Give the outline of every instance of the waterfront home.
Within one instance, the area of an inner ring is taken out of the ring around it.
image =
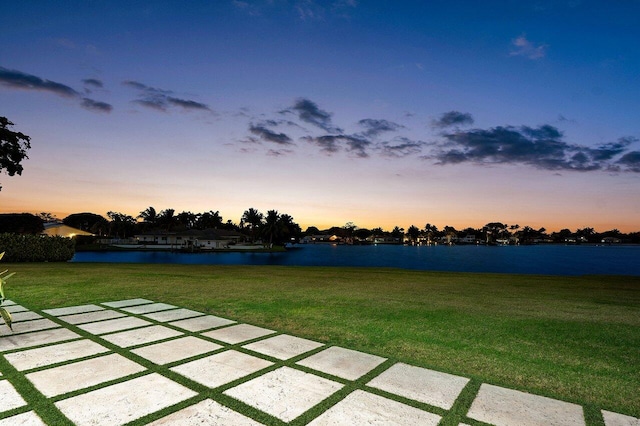
[[[191,230],[182,231],[150,231],[135,235],[136,244],[150,249],[156,248],[208,250],[223,249],[227,249],[245,239],[244,235],[236,231],[215,229],[197,230]]]
[[[327,243],[336,244],[342,242],[342,238],[336,235],[322,234],[315,235],[310,235],[306,236],[302,239],[302,243],[312,243],[310,244],[319,243]]]

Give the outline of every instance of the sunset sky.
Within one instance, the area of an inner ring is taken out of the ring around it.
[[[624,232],[640,231],[640,2],[636,0],[606,1],[555,0],[509,1],[222,0],[210,1],[34,1],[0,2],[0,113],[15,124],[12,129],[30,135],[32,146],[21,177],[0,174],[0,212],[51,212],[62,218],[71,213],[117,211],[136,216],[149,206],[196,212],[219,210],[224,219],[237,222],[248,207],[290,214],[302,226],[328,227],[352,222],[361,227],[425,226],[479,227],[493,221],[553,229],[591,227],[601,232],[615,227]]]

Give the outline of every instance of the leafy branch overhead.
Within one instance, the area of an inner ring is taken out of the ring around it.
[[[31,148],[30,143],[30,137],[20,132],[15,132],[7,128],[14,124],[5,117],[0,116],[0,172],[5,171],[9,176],[22,175],[23,168],[21,164],[22,160],[27,159],[27,150]],[[0,185],[0,190],[3,188]]]

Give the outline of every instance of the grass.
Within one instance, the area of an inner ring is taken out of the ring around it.
[[[483,382],[522,390],[584,405],[591,424],[600,423],[599,408],[640,417],[640,349],[640,278],[604,276],[567,277],[495,274],[440,273],[392,269],[352,268],[110,264],[45,264],[5,264],[9,269],[18,273],[5,289],[8,297],[32,309],[42,309],[141,297],[202,311],[324,342],[372,353],[403,362],[469,377],[476,387]]]

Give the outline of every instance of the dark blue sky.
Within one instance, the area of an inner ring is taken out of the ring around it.
[[[23,177],[1,177],[0,211],[52,211],[62,215],[87,209],[102,214],[112,209],[135,215],[148,206],[196,211],[219,210],[225,218],[237,221],[245,208],[279,209],[303,224],[339,225],[351,220],[360,226],[461,225],[480,226],[492,220],[534,226],[638,229],[640,158],[639,128],[640,94],[639,1],[407,1],[224,0],[211,2],[45,1],[4,2],[0,4],[0,113],[33,139]]]

